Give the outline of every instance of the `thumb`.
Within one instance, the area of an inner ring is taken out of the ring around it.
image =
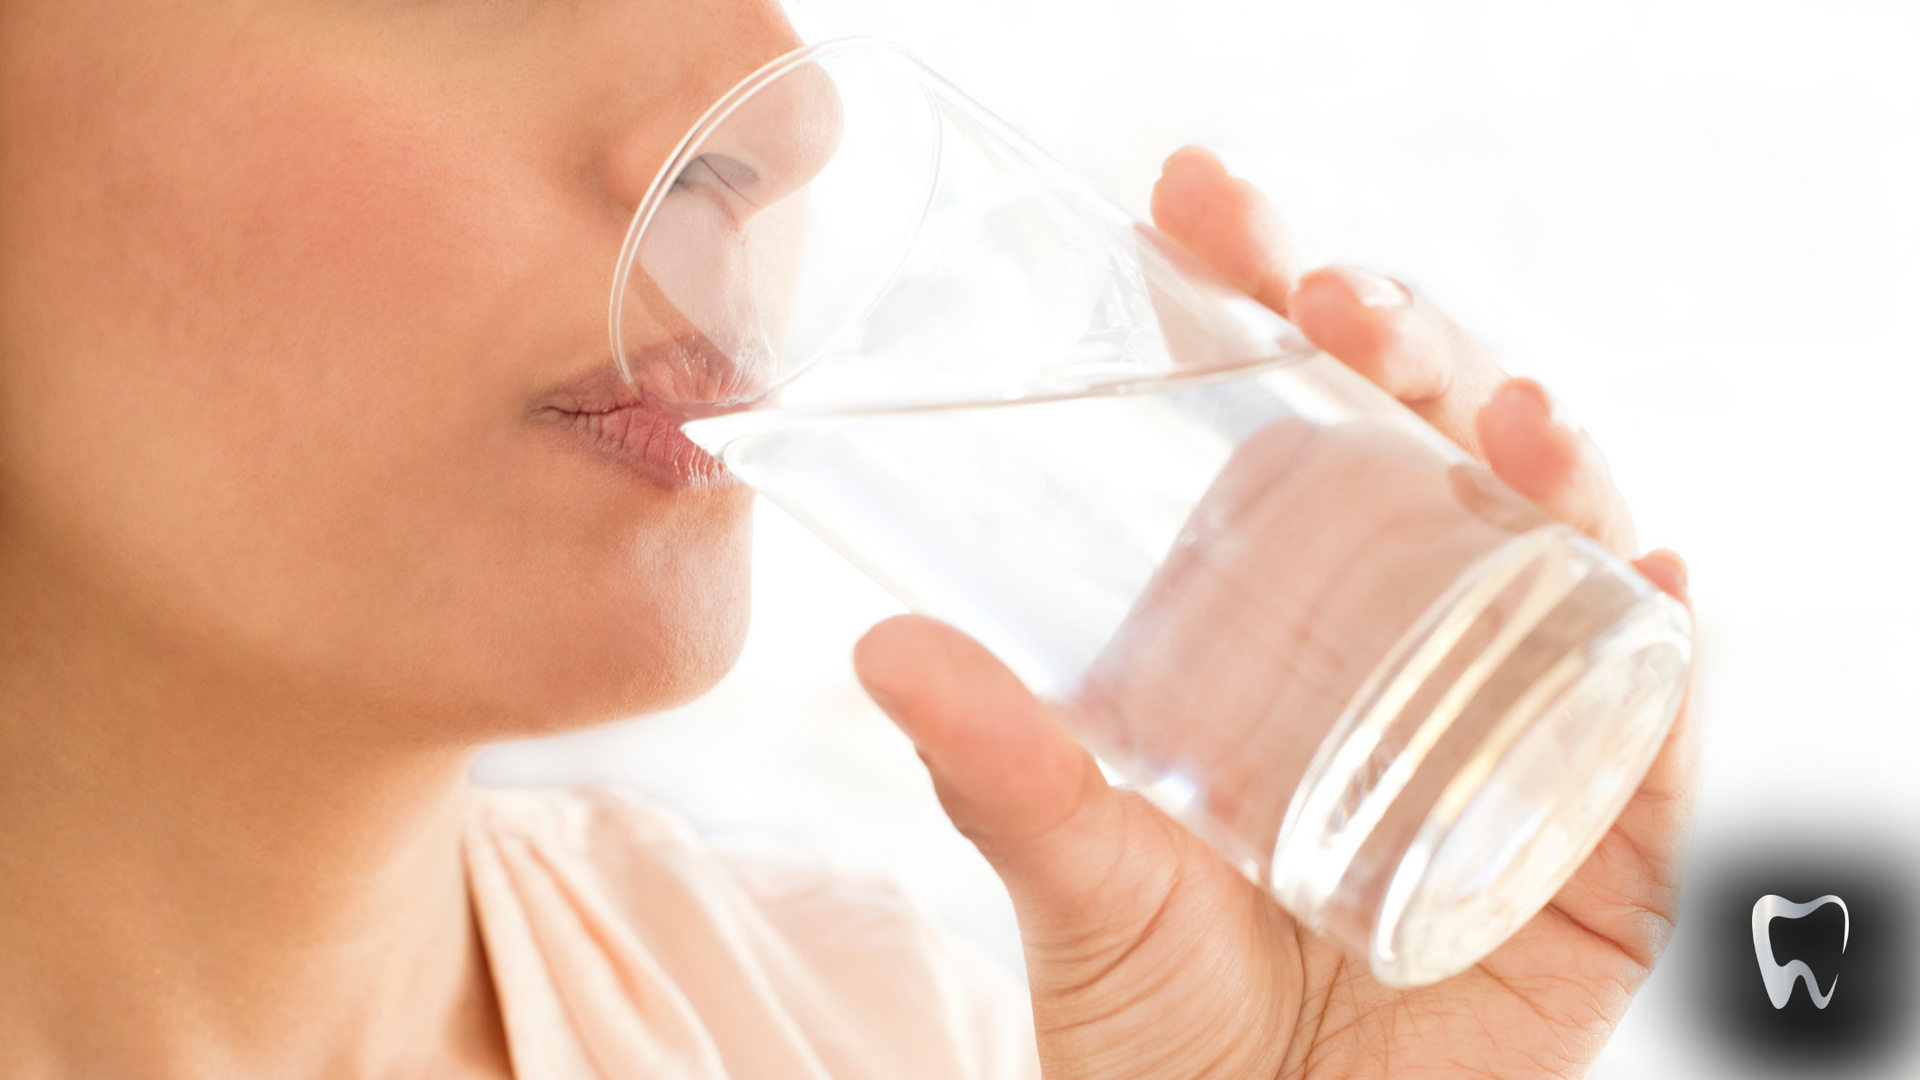
[[[954,628],[926,617],[909,615],[892,618],[875,627],[855,646],[854,667],[869,693],[916,745],[932,776],[938,796],[957,828],[975,843],[1006,883],[1029,941],[1060,930],[1084,940],[1094,911],[1117,933],[1126,933],[1130,907],[1163,894],[1170,883],[1150,879],[1172,871],[1186,835],[1173,823],[1108,785],[1093,759],[1012,672],[982,646]]]

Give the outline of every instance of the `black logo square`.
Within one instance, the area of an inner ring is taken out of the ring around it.
[[[1695,864],[1681,918],[1680,937],[1690,941],[1686,971],[1699,1021],[1716,1049],[1758,1074],[1825,1076],[1882,1062],[1901,1051],[1915,1023],[1910,925],[1916,900],[1906,844],[1870,845],[1797,837],[1757,841]],[[1767,967],[1772,966],[1773,994],[1787,993],[1778,1007],[1769,991]]]

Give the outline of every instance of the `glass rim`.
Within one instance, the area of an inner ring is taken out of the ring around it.
[[[738,110],[762,90],[800,66],[830,56],[867,50],[892,54],[918,66],[912,54],[899,44],[875,36],[847,36],[801,46],[770,60],[737,82],[708,108],[677,143],[651,181],[634,212],[618,256],[609,305],[609,342],[615,364],[623,379],[632,380],[622,342],[622,321],[625,297],[643,236],[664,199],[672,178],[685,168],[710,136]]]

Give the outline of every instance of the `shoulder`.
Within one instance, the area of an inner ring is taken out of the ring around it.
[[[542,920],[572,922],[626,963],[654,966],[682,992],[728,1058],[730,1037],[762,1044],[778,1029],[805,1044],[794,1051],[819,1056],[831,1076],[908,1075],[978,1080],[1034,1076],[1031,1027],[1025,996],[1010,977],[963,942],[948,937],[916,902],[890,881],[788,857],[718,853],[708,849],[677,816],[629,791],[608,785],[539,792],[481,792],[475,803],[473,827],[508,859],[516,858],[568,898],[567,913]]]

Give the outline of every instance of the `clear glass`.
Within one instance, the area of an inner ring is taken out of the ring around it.
[[[1420,420],[1081,180],[894,46],[854,39],[809,47],[765,67],[719,101],[670,158],[638,211],[617,271],[610,324],[621,371],[635,387],[687,411],[686,433],[908,603],[977,637],[1017,671],[1110,767],[1391,985],[1423,985],[1471,966],[1532,916],[1586,857],[1641,779],[1678,710],[1691,659],[1688,613],[1619,560],[1545,516]]]

